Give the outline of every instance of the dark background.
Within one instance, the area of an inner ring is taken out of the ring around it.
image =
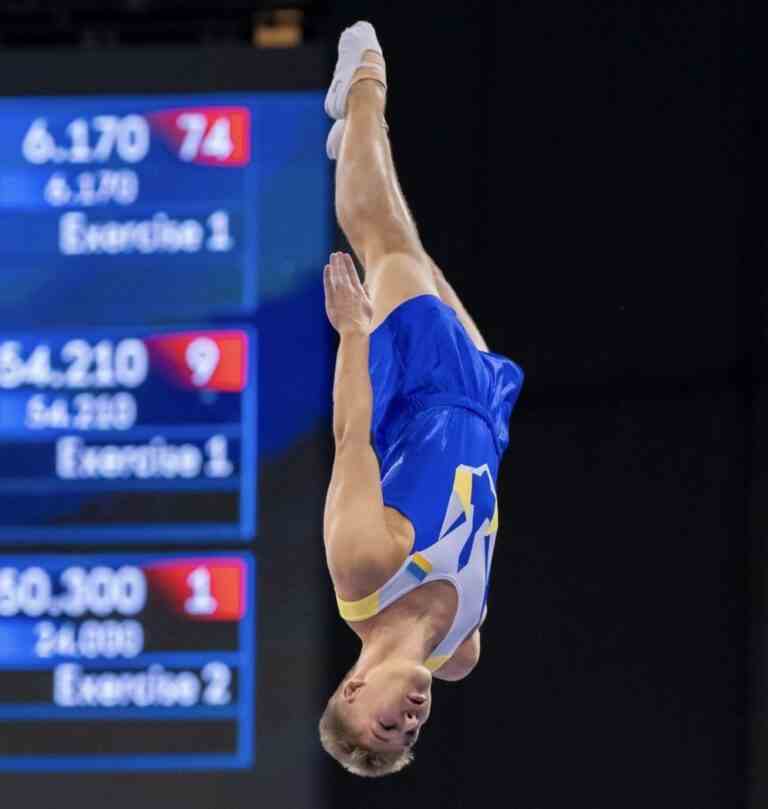
[[[742,230],[743,179],[739,4],[587,3],[448,4],[443,15],[427,7],[337,2],[333,31],[370,9],[389,63],[388,119],[401,179],[428,248],[461,293],[493,349],[517,359],[528,376],[511,424],[511,443],[499,480],[502,517],[480,665],[464,683],[435,683],[435,707],[410,770],[373,786],[336,773],[332,805],[358,809],[427,804],[452,809],[498,804],[521,809],[614,809],[739,807],[746,799],[749,592],[745,585],[751,539],[748,511],[756,433],[756,391],[764,370],[757,288],[748,279]],[[358,646],[340,626],[333,683],[344,674]],[[761,510],[756,494],[754,538]]]
[[[463,297],[494,350],[512,356],[528,374],[511,426],[511,444],[498,481],[502,515],[481,664],[464,683],[435,683],[435,709],[408,771],[374,783],[349,776],[322,753],[313,728],[327,696],[356,657],[358,641],[336,616],[328,583],[313,605],[303,602],[306,621],[300,643],[266,623],[262,656],[279,660],[287,672],[306,672],[306,656],[330,649],[314,691],[292,691],[274,671],[261,689],[270,766],[260,770],[259,786],[239,776],[193,777],[198,803],[206,809],[251,805],[296,809],[471,808],[492,804],[522,809],[732,809],[746,804],[748,760],[768,762],[759,653],[765,641],[762,593],[768,436],[762,283],[748,275],[744,227],[743,8],[741,3],[411,3],[333,2],[306,5],[307,39],[332,50],[341,28],[362,17],[375,23],[388,61],[390,84],[388,116],[400,177],[427,247]],[[263,518],[314,537],[314,545],[285,544],[264,562],[269,572],[265,601],[297,603],[306,581],[323,581],[319,519],[331,448],[327,432],[262,478],[277,494],[313,480],[301,497],[305,516],[299,518],[288,497]],[[100,781],[99,799],[140,799],[145,807],[176,805],[159,778]],[[222,3],[218,29],[201,41],[213,66],[227,20],[237,29],[236,3]],[[297,761],[317,763],[316,785],[290,783]],[[279,730],[288,721],[314,735],[299,746]],[[78,21],[59,20],[63,40]],[[23,47],[5,27],[5,47]],[[762,799],[754,778],[754,807]]]

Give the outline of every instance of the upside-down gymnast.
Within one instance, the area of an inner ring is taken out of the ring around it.
[[[350,772],[369,777],[398,772],[413,759],[412,747],[431,711],[431,679],[463,680],[479,662],[481,624],[486,614],[490,568],[499,522],[495,483],[501,458],[508,442],[508,421],[522,385],[523,373],[513,361],[490,352],[478,329],[447,280],[426,253],[396,177],[384,116],[387,84],[383,54],[372,25],[360,21],[340,35],[338,60],[324,108],[336,121],[328,136],[328,156],[336,160],[336,209],[338,220],[365,273],[364,286],[349,255],[334,252],[324,270],[326,312],[340,339],[335,370],[333,419],[335,458],[325,506],[324,535],[327,562],[341,615],[363,642],[359,657],[329,700],[319,725],[322,746]]]

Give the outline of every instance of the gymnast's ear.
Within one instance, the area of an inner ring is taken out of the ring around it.
[[[354,699],[358,691],[366,684],[362,679],[354,678],[349,680],[344,684],[341,695],[344,700],[348,702],[354,701]]]

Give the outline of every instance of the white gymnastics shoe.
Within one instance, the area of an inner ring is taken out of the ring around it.
[[[332,81],[325,99],[325,111],[332,118],[337,120],[345,118],[348,93],[351,87],[357,82],[364,79],[374,79],[386,88],[386,70],[383,64],[365,62],[363,56],[366,51],[374,51],[384,57],[373,26],[368,22],[360,21],[343,31],[339,39],[337,61]]]

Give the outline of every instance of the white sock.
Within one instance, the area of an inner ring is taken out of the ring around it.
[[[370,50],[383,55],[373,25],[364,21],[359,21],[342,32],[338,46],[338,57],[333,78],[325,99],[325,111],[332,118],[338,120],[343,118],[346,114],[347,97],[356,72],[361,66],[366,68],[365,73],[367,78],[374,78],[386,87],[386,72],[383,65],[363,62],[363,54]]]

